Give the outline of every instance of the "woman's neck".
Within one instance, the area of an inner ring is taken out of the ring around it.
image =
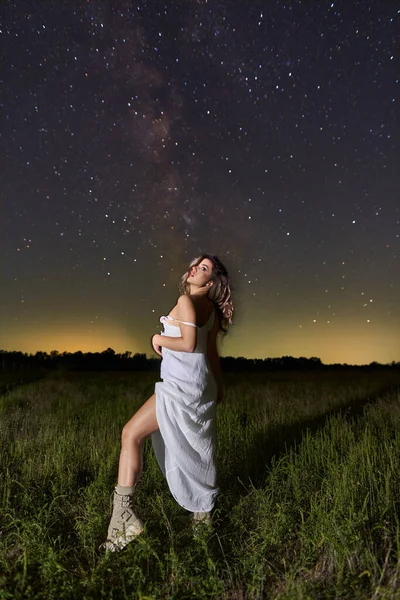
[[[189,293],[191,296],[195,296],[199,297],[203,296],[207,296],[209,291],[209,288],[205,286],[201,287],[195,286],[191,284],[190,283]]]

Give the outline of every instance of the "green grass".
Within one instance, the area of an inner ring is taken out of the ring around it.
[[[214,598],[245,599],[268,598],[293,599],[335,598],[352,599],[400,598],[400,421],[399,374],[383,373],[227,376],[226,403],[218,408],[218,461],[220,492],[212,532],[182,529],[175,518],[183,512],[170,495],[148,442],[145,447],[145,471],[136,493],[137,512],[146,520],[146,532],[119,554],[105,554],[97,550],[107,531],[111,494],[116,478],[121,427],[152,392],[157,374],[73,374],[69,373],[15,389],[0,399],[0,598],[111,599]]]

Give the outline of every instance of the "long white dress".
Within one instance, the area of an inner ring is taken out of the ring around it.
[[[152,444],[160,467],[167,480],[172,495],[182,507],[191,512],[208,512],[213,508],[217,494],[215,457],[216,449],[216,408],[217,386],[207,358],[207,336],[214,323],[215,313],[212,313],[208,322],[202,327],[197,327],[197,338],[194,352],[177,352],[162,347],[161,377],[162,381],[155,384],[156,404],[156,414],[159,430],[152,434]],[[177,320],[169,316],[159,318],[165,327],[162,335],[173,337],[181,336],[180,327],[170,323]]]

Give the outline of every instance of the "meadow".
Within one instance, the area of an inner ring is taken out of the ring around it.
[[[136,491],[137,513],[146,521],[145,533],[117,555],[97,549],[105,537],[110,513],[110,495],[116,481],[121,427],[154,389],[156,373],[49,373],[44,379],[15,388],[0,396],[0,600],[11,599],[212,599],[400,599],[400,372],[394,370],[333,372],[226,375],[225,402],[218,406],[218,464],[220,492],[211,529],[183,527],[177,517],[184,512],[174,501],[156,463],[149,440],[144,446],[145,471]]]

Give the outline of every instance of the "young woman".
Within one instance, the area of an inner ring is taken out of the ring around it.
[[[143,524],[133,511],[133,491],[142,471],[142,443],[151,434],[153,446],[159,465],[167,480],[171,493],[181,506],[192,513],[193,521],[208,521],[217,496],[215,457],[216,436],[215,421],[216,402],[222,401],[222,388],[217,343],[218,332],[225,332],[232,321],[233,308],[228,273],[219,259],[212,254],[204,254],[192,261],[186,273],[182,276],[179,287],[181,295],[169,315],[160,318],[165,332],[152,336],[153,349],[162,357],[161,370],[161,381],[155,384],[155,393],[144,404],[123,428],[118,478],[118,484],[115,489],[113,511],[104,548],[113,551],[119,551],[143,531]]]

